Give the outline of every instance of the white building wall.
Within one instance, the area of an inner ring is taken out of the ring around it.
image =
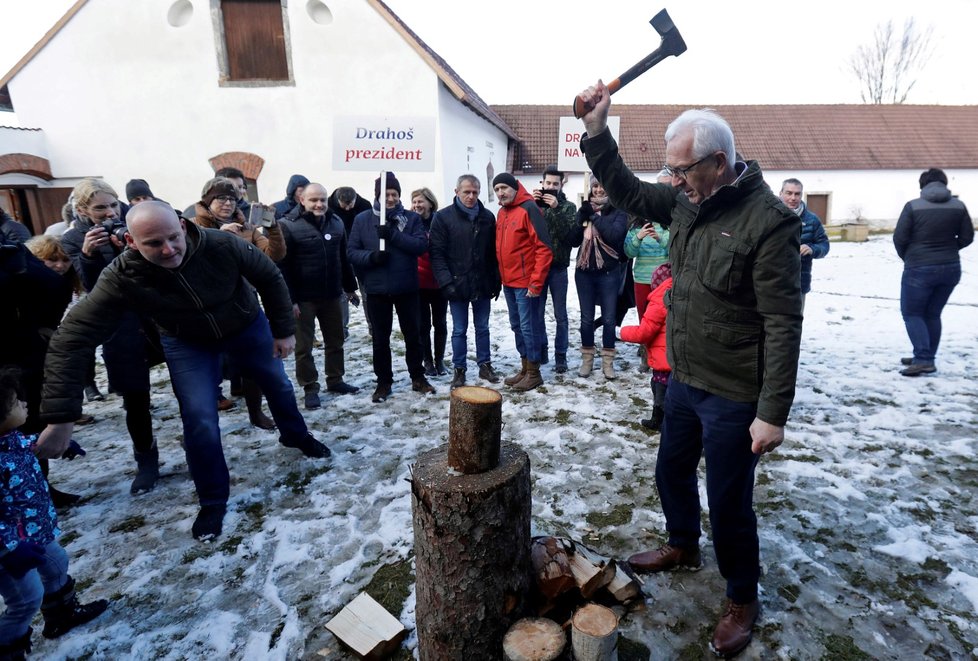
[[[199,198],[201,185],[213,175],[208,159],[229,150],[255,153],[266,161],[257,183],[261,201],[271,202],[283,197],[289,176],[299,172],[332,188],[348,184],[370,198],[377,172],[332,171],[332,131],[334,114],[372,116],[435,116],[450,109],[452,102],[441,99],[438,76],[388,24],[363,0],[334,0],[329,3],[334,21],[323,26],[310,19],[304,2],[288,2],[288,27],[295,86],[219,87],[219,71],[210,4],[205,0],[194,0],[194,14],[186,25],[175,29],[166,22],[171,0],[146,0],[124,4],[91,0],[10,83],[12,99],[22,124],[44,128],[53,172],[57,177],[102,176],[121,192],[128,178],[148,179],[156,195],[181,207]],[[397,173],[404,191],[442,181],[447,175],[437,173]],[[484,133],[487,129],[453,119],[443,124],[454,132]]]
[[[443,174],[439,189],[433,188],[442,207],[452,203],[456,181],[459,175],[472,174],[479,178],[481,184],[480,201],[494,213],[499,209],[494,197],[490,203],[491,179],[487,178],[488,165],[492,163],[492,171],[497,174],[506,170],[508,138],[506,134],[462,104],[458,102],[446,87],[439,85],[439,132],[441,139],[441,166]]]
[[[42,130],[16,128],[5,126],[0,126],[0,154],[11,154],[20,153],[29,154],[43,158],[48,158],[48,153],[45,135]]]

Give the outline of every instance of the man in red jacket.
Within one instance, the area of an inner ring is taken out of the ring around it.
[[[544,217],[531,194],[509,173],[501,173],[493,179],[493,188],[500,205],[496,226],[496,251],[503,288],[509,312],[510,322],[521,359],[521,370],[503,381],[515,390],[526,391],[537,387],[543,383],[540,373],[541,348],[545,331],[541,326],[542,316],[539,309],[542,304],[540,297],[553,257],[551,242]]]

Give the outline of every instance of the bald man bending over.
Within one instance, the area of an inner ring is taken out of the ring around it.
[[[38,443],[38,456],[59,457],[67,445],[74,422],[80,416],[86,367],[90,354],[115,330],[120,315],[131,309],[152,318],[159,328],[174,392],[180,405],[187,461],[201,507],[193,528],[194,538],[205,540],[220,535],[229,494],[229,473],[223,452],[214,389],[220,378],[220,355],[227,351],[240,366],[243,375],[256,381],[267,398],[269,408],[281,434],[280,443],[315,458],[329,458],[331,450],[311,436],[296,404],[293,389],[281,361],[295,349],[295,322],[288,290],[275,263],[249,243],[228,233],[185,223],[166,202],[152,201],[135,206],[128,216],[127,250],[104,270],[91,293],[74,307],[51,340],[46,360],[41,419],[48,424]],[[253,290],[259,293],[269,316],[264,313]]]

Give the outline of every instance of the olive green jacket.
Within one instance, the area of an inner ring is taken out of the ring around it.
[[[757,403],[757,418],[784,427],[793,401],[802,328],[799,245],[801,228],[797,218],[768,188],[757,163],[738,164],[738,180],[717,190],[699,206],[690,203],[685,194],[668,185],[641,182],[624,164],[609,130],[581,140],[589,165],[617,207],[645,218],[670,219],[670,257],[675,283],[668,298],[667,353],[674,380],[735,401]]]

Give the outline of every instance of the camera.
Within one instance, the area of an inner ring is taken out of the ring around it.
[[[539,197],[535,197],[535,202],[539,207],[544,208],[549,208],[549,205],[544,201],[543,196],[551,192],[543,189],[539,189],[536,191],[534,191],[539,193]]]
[[[253,226],[260,226],[264,228],[269,228],[274,227],[276,223],[274,210],[259,203],[255,202],[250,205],[248,217],[248,222]]]
[[[125,237],[128,231],[128,229],[124,221],[120,219],[109,219],[111,220],[106,220],[101,223],[107,234],[111,236],[115,236],[124,246],[126,242]]]

